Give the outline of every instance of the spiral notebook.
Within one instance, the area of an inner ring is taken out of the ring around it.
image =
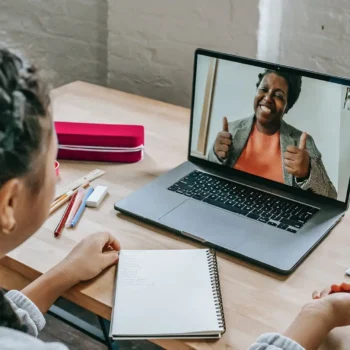
[[[187,250],[158,250],[142,251],[122,250],[120,254],[117,271],[114,305],[110,330],[110,338],[115,339],[186,338],[220,338],[225,331],[225,324],[216,254],[210,249],[191,249]]]

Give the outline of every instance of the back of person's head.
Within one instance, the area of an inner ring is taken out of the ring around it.
[[[33,172],[33,176],[28,176],[28,184],[35,192],[40,186],[40,176],[36,176],[36,157],[41,150],[47,137],[45,136],[50,134],[51,122],[47,122],[49,113],[49,97],[46,84],[40,79],[38,71],[34,66],[26,65],[20,57],[11,52],[6,49],[0,49],[0,187],[7,181],[12,178],[26,176]]]
[[[9,184],[15,181],[20,182],[25,190],[20,191],[18,195],[23,197],[23,193],[29,193],[32,201],[28,201],[24,207],[28,208],[33,207],[27,211],[12,210],[11,216],[15,227],[17,221],[22,221],[18,231],[25,232],[31,221],[37,220],[32,216],[39,216],[40,206],[35,205],[44,197],[38,195],[36,200],[33,199],[40,189],[45,180],[45,174],[43,170],[45,166],[45,157],[41,155],[46,152],[50,142],[53,127],[49,112],[49,94],[44,80],[40,79],[38,70],[33,66],[28,65],[17,55],[4,48],[0,48],[0,258],[4,251],[12,249],[30,236],[33,232],[22,233],[16,232],[11,232],[4,226],[10,217],[7,213],[10,206],[16,207],[11,201]],[[20,322],[9,301],[0,289],[0,326],[26,331],[26,327]],[[44,216],[37,219],[38,226],[42,221]],[[28,218],[24,218],[27,214]]]
[[[285,79],[287,83],[288,87],[288,91],[287,108],[286,113],[292,108],[298,99],[300,95],[302,83],[302,77],[298,75],[289,73],[283,71],[266,69],[264,72],[259,74],[258,77],[258,81],[256,85],[256,87],[258,87],[265,76],[271,74],[275,74]]]

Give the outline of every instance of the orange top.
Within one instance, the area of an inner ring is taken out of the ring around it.
[[[253,129],[243,150],[234,167],[235,169],[272,180],[277,182],[284,183],[281,154],[280,141],[280,133],[279,131],[272,135],[267,135],[259,132],[255,124],[254,125]]]

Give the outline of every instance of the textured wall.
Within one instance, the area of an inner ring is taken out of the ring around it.
[[[294,0],[292,1],[283,1],[283,10],[282,14],[283,18],[281,29],[280,51],[279,62],[331,74],[350,77],[350,2],[346,0]]]
[[[0,0],[0,40],[14,48],[18,48],[41,66],[49,70],[55,86],[79,79],[178,104],[188,106],[190,102],[192,76],[193,52],[198,47],[210,48],[254,57],[256,53],[256,32],[258,24],[258,0],[226,0],[217,4],[210,0],[189,1],[185,0],[150,0],[146,2],[139,0],[122,1],[118,0]]]
[[[108,85],[116,88],[173,103],[186,106],[190,105],[194,50],[198,47],[208,48],[255,57],[257,44],[256,34],[259,19],[258,0],[227,0],[218,2],[210,0],[173,0],[131,0],[127,1],[113,0],[108,0],[109,5],[108,20],[109,31],[108,46],[108,60],[109,64]]]
[[[291,1],[273,0],[224,0],[217,2],[210,0],[150,0],[146,1],[136,0],[0,0],[0,40],[22,50],[41,66],[50,70],[55,86],[79,79],[182,105],[189,106],[191,90],[193,55],[195,48],[202,47],[256,57],[259,37],[263,53],[260,58],[273,60],[290,65],[346,76],[350,76],[350,3],[346,0],[295,0]],[[259,4],[262,16],[259,27]]]
[[[19,49],[39,65],[47,69],[55,87],[78,79],[100,84],[106,84],[107,70],[107,13],[108,3],[104,0],[0,0],[0,41],[5,43],[11,47]]]

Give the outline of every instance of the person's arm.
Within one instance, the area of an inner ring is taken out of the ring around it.
[[[350,284],[346,283],[341,284],[335,284],[319,293],[315,291],[312,296],[314,300],[306,305],[288,328],[283,335],[279,334],[265,334],[258,338],[257,342],[250,347],[249,350],[317,350],[331,330],[337,327],[350,326]]]
[[[229,125],[228,121],[226,117],[223,117],[223,124],[222,131],[218,133],[215,141],[208,154],[208,160],[212,162],[220,164],[227,165],[229,154],[230,149],[232,144],[232,136],[229,132]]]
[[[321,157],[310,157],[310,173],[309,178],[303,181],[296,180],[296,184],[304,190],[310,190],[315,193],[321,195],[326,196],[330,198],[337,199],[337,192],[334,186],[330,180],[323,164]]]
[[[75,285],[80,282],[78,278],[66,271],[67,269],[63,265],[65,264],[61,263],[50,270],[46,273],[41,276],[26,287],[20,292],[28,298],[37,306],[41,313],[46,313],[48,310],[56,300],[60,296]]]
[[[63,261],[44,274],[21,291],[23,295],[29,298],[38,308],[44,314],[51,306],[57,298],[76,284],[82,281],[90,279],[96,276],[109,266],[116,263],[118,259],[118,252],[120,249],[120,244],[113,236],[108,233],[96,233],[85,238],[77,245]]]
[[[305,307],[299,314],[284,334],[271,333],[265,334],[259,337],[256,343],[251,346],[248,350],[317,350],[326,336],[335,326],[332,320],[332,316],[327,313],[321,312],[315,308],[310,308]]]
[[[310,350],[318,349],[321,344],[330,331],[336,326],[334,320],[334,318],[331,312],[326,312],[313,307],[305,307],[299,314],[293,322],[286,331],[284,335],[299,344],[305,349]]]

